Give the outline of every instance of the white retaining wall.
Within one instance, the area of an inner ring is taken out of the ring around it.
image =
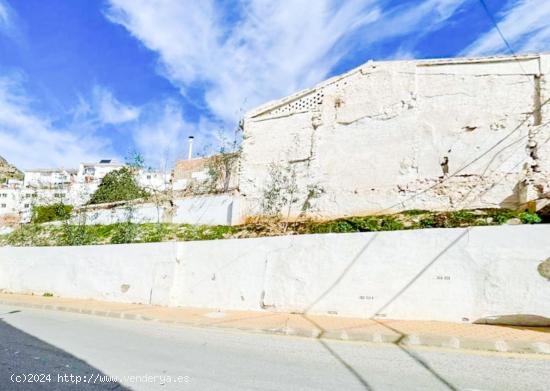
[[[238,211],[238,197],[228,194],[222,194],[220,195],[209,195],[184,198],[174,201],[175,207],[175,211],[172,217],[172,223],[179,223],[209,225],[233,225],[239,220]]]
[[[90,207],[85,208],[83,212],[87,224],[96,225],[105,225],[126,222],[130,220],[134,223],[155,223],[159,222],[189,224],[212,225],[235,225],[239,218],[238,211],[238,197],[230,194],[222,194],[220,195],[208,195],[184,198],[175,200],[173,206],[166,204],[145,203],[132,205],[131,209],[124,205],[116,206],[109,205]],[[81,217],[75,215],[72,219],[76,222]]]
[[[166,305],[169,301],[169,292],[173,283],[173,270],[176,243],[154,243],[152,244],[92,246],[54,247],[0,247],[0,289],[10,292],[42,294],[48,292],[56,296],[133,303],[144,303]]]
[[[131,245],[52,248],[0,248],[0,288],[14,292],[50,292],[61,296],[218,309],[288,311],[348,316],[468,322],[505,319],[517,324],[550,324],[550,282],[538,273],[537,266],[550,256],[550,225],[479,227],[465,229],[434,229],[370,233],[307,235],[249,239]],[[126,292],[122,292],[122,285],[130,285]]]
[[[127,206],[107,207],[103,207],[99,206],[92,209],[88,208],[83,213],[85,216],[86,224],[95,225],[104,225],[127,222],[129,220],[136,224],[145,223],[152,223],[163,222],[164,210],[163,206],[158,206],[152,203],[151,203],[133,205],[130,210]],[[74,216],[73,220],[78,223],[80,216]]]

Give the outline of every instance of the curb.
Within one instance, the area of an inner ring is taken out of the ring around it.
[[[429,334],[412,334],[401,336],[394,333],[389,333],[337,330],[323,331],[316,327],[308,328],[303,327],[297,328],[284,327],[280,328],[252,328],[188,321],[178,321],[152,318],[144,315],[119,311],[110,311],[82,308],[51,304],[36,304],[0,299],[0,304],[22,307],[84,314],[112,318],[135,320],[200,327],[241,330],[241,331],[276,335],[291,336],[328,340],[355,341],[389,344],[408,347],[426,346],[462,350],[473,350],[506,353],[532,353],[546,355],[550,355],[550,343],[538,341],[520,341],[494,340],[467,338],[462,338]]]

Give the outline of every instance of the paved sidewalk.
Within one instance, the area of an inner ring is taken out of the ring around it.
[[[171,308],[147,305],[119,303],[14,294],[0,293],[0,304],[64,311],[117,318],[154,321],[204,327],[216,327],[237,329],[246,331],[329,339],[355,340],[406,345],[417,345],[505,352],[550,354],[550,328],[518,327],[466,324],[432,321],[375,320],[316,315],[292,314],[266,311],[260,312],[228,311],[220,312],[209,309],[187,308]]]

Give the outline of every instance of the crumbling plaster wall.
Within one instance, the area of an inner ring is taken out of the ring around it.
[[[303,199],[308,185],[316,185],[323,189],[321,196],[315,200],[314,214],[324,217],[391,212],[410,209],[428,209],[437,210],[498,207],[517,207],[546,193],[550,177],[549,131],[545,121],[550,121],[550,86],[546,75],[550,74],[550,55],[535,55],[516,58],[500,58],[383,62],[370,62],[344,75],[328,80],[314,88],[264,106],[248,114],[244,123],[244,138],[239,187],[243,198],[241,215],[246,216],[262,213],[260,204],[271,164],[294,168]],[[293,214],[298,215],[301,204],[297,202]]]

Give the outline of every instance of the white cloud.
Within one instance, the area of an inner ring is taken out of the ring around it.
[[[111,21],[122,25],[146,46],[159,54],[163,74],[187,96],[189,87],[205,86],[205,102],[211,112],[223,121],[234,123],[242,109],[247,109],[311,85],[325,78],[344,55],[359,45],[363,48],[371,42],[401,35],[419,29],[426,29],[436,25],[450,16],[465,0],[428,0],[420,4],[400,6],[384,14],[382,1],[369,0],[340,2],[333,0],[316,0],[247,1],[240,4],[238,21],[228,24],[228,13],[213,0],[195,1],[180,1],[110,0],[111,5],[106,14]]]
[[[20,21],[18,16],[11,6],[4,0],[0,0],[0,35],[4,35],[12,39],[17,41],[21,41],[22,37],[18,27]]]
[[[532,52],[550,50],[550,1],[546,0],[519,0],[501,14],[496,16],[500,29],[515,51],[520,52]],[[471,55],[484,55],[508,51],[505,44],[495,28],[483,35],[464,51],[464,54]]]
[[[9,22],[8,13],[8,9],[6,3],[3,2],[3,0],[0,0],[0,27],[3,28],[7,27]]]
[[[97,107],[97,112],[102,123],[107,124],[118,124],[136,120],[140,114],[140,109],[134,106],[128,105],[122,103],[114,97],[112,92],[105,88],[96,86],[93,91],[94,100]]]
[[[223,127],[229,134],[244,110],[312,85],[328,76],[330,72],[348,53],[388,39],[407,35],[409,44],[403,44],[396,56],[412,55],[417,38],[438,27],[468,0],[428,0],[414,4],[402,4],[388,8],[383,0],[317,0],[245,1],[233,6],[232,14],[228,13],[225,3],[212,0],[110,0],[111,6],[105,13],[111,21],[122,25],[145,46],[159,54],[159,71],[200,109],[202,117],[196,122],[187,121],[176,101],[168,100],[136,107],[120,101],[111,90],[103,86],[97,86],[89,93],[80,97],[71,125],[59,130],[50,118],[33,112],[20,83],[14,83],[5,77],[0,87],[0,153],[21,166],[50,165],[73,166],[80,161],[106,157],[112,149],[106,141],[94,135],[96,129],[108,124],[115,125],[133,141],[137,149],[145,154],[148,164],[161,167],[186,154],[188,135],[201,135],[197,140],[197,152],[211,144],[219,144],[216,133]],[[4,11],[4,0],[0,0],[0,23],[10,11]],[[204,95],[197,97],[193,91],[203,91]]]
[[[31,102],[26,95],[20,77],[13,76],[11,77],[0,77],[0,154],[11,162],[22,168],[43,167],[74,167],[83,160],[97,160],[110,150],[109,144],[104,140],[93,135],[87,127],[80,129],[76,126],[69,129],[60,129],[54,126],[49,118],[36,114],[31,108]]]
[[[86,122],[91,126],[100,127],[107,125],[119,125],[138,120],[141,112],[142,108],[123,103],[116,98],[111,90],[103,86],[95,85],[92,89],[90,96],[86,98],[79,94],[79,103],[74,110],[73,115],[78,122]]]

